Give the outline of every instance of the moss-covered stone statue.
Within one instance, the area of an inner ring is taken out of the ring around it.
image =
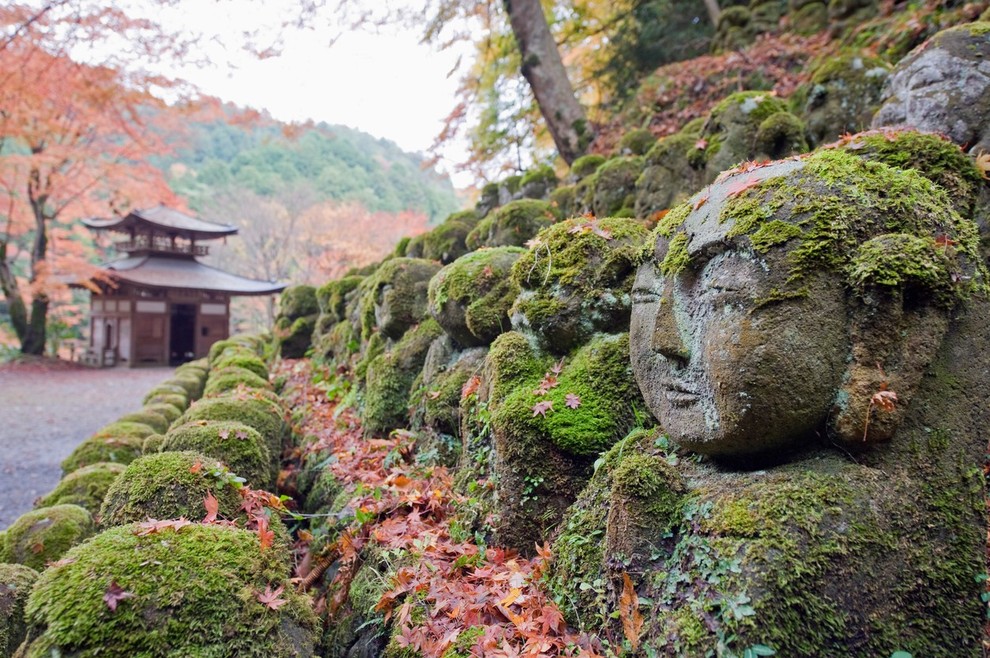
[[[313,332],[319,313],[315,287],[307,285],[301,285],[288,288],[282,292],[279,303],[281,309],[276,319],[274,332],[280,355],[286,358],[302,358],[311,345]]]
[[[990,151],[990,114],[986,111],[990,103],[990,22],[977,22],[951,28],[938,33],[899,62],[886,85],[882,95],[882,106],[873,119],[873,127],[888,127],[905,126],[944,134],[972,152]]]
[[[986,527],[982,470],[990,410],[983,399],[990,367],[990,312],[978,226],[959,213],[921,149],[941,150],[960,178],[971,181],[976,169],[957,147],[937,137],[890,134],[885,138],[916,154],[913,170],[889,164],[895,158],[861,157],[866,137],[802,158],[734,171],[666,215],[649,242],[634,286],[630,341],[635,378],[664,432],[631,437],[615,446],[562,524],[551,581],[560,601],[567,601],[565,582],[587,582],[584,599],[564,606],[586,624],[608,625],[626,572],[652,606],[641,638],[644,645],[676,655],[741,654],[761,645],[787,656],[888,656],[900,650],[916,656],[980,656],[985,607],[982,600]]]

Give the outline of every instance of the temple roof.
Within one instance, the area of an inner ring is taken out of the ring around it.
[[[249,279],[205,265],[192,258],[181,258],[153,255],[144,255],[127,258],[106,264],[103,269],[112,275],[114,279],[136,285],[157,288],[176,288],[195,289],[239,295],[260,295],[277,293],[283,290],[287,284]]]
[[[216,223],[193,217],[162,205],[151,208],[135,210],[122,217],[82,219],[83,224],[92,229],[128,232],[132,229],[141,230],[153,230],[165,234],[175,234],[185,238],[202,240],[235,234],[238,230],[234,225]]]

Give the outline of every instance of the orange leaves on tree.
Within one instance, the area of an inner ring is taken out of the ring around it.
[[[619,601],[619,613],[624,635],[631,647],[633,653],[637,652],[639,647],[639,638],[645,621],[639,611],[639,603],[638,596],[628,573],[622,572],[623,586]]]

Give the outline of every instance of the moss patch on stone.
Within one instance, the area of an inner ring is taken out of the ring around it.
[[[52,491],[39,499],[37,503],[37,507],[49,507],[62,504],[78,505],[93,514],[97,514],[110,487],[117,478],[126,469],[124,464],[108,462],[99,462],[76,470],[66,475]]]
[[[30,591],[38,577],[38,572],[26,566],[18,564],[6,564],[0,563],[0,654],[7,656],[12,656],[26,635],[25,609]]]
[[[633,207],[635,200],[635,190],[636,182],[643,170],[643,159],[638,156],[620,156],[611,159],[601,165],[595,173],[593,183],[592,212],[599,217],[606,217],[613,216],[625,207]]]
[[[542,229],[557,221],[553,207],[546,201],[531,199],[521,199],[508,203],[489,214],[468,235],[466,243],[469,249],[474,250],[484,247],[523,246]]]
[[[269,371],[267,365],[257,356],[234,355],[218,358],[211,367],[216,370],[221,370],[228,367],[235,367],[249,370],[263,379],[267,380],[269,376]]]
[[[571,173],[578,181],[595,173],[600,166],[605,163],[606,158],[599,154],[588,154],[578,158],[571,164]]]
[[[272,386],[268,379],[259,376],[250,370],[233,366],[229,366],[223,369],[211,372],[203,394],[208,397],[235,390],[239,387],[255,388],[271,390]]]
[[[111,653],[115,655],[276,656],[313,656],[318,624],[308,599],[300,595],[289,585],[288,556],[276,549],[261,551],[254,533],[230,527],[193,524],[177,531],[169,529],[139,537],[140,528],[132,524],[107,530],[70,553],[71,562],[47,571],[38,581],[27,605],[33,643],[27,655],[36,656],[35,646],[56,650],[63,655],[93,656]],[[102,599],[112,583],[134,596],[120,601],[113,612]],[[259,594],[279,588],[286,603],[274,611],[257,600]]]
[[[277,407],[266,400],[230,395],[231,396],[205,398],[194,403],[180,419],[179,424],[195,421],[231,421],[243,423],[259,432],[263,438],[270,454],[275,458],[281,455],[287,432],[286,424]]]
[[[40,572],[45,569],[47,564],[57,560],[72,547],[94,534],[95,528],[92,516],[88,511],[78,505],[63,504],[32,510],[18,517],[5,533],[5,554],[7,560],[25,565]]]
[[[360,308],[362,338],[366,340],[376,331],[393,340],[398,340],[409,328],[418,323],[427,315],[427,291],[429,280],[441,269],[437,263],[423,259],[397,258],[385,263],[370,277],[361,283],[362,294]]]
[[[195,421],[174,427],[167,433],[161,451],[198,451],[223,463],[231,470],[247,480],[253,488],[268,488],[272,480],[273,462],[265,440],[256,430],[242,423],[226,421]]]
[[[516,247],[502,247],[480,250],[463,256],[437,273],[431,280],[429,290],[429,305],[430,313],[450,336],[463,346],[486,345],[511,327],[508,313],[519,291],[518,286],[509,275],[513,264],[526,250]]]
[[[206,517],[204,502],[208,492],[217,499],[221,518],[232,519],[237,515],[241,501],[235,485],[235,476],[216,460],[193,451],[176,452],[169,451],[144,456],[132,462],[110,487],[100,511],[101,524],[105,527],[145,521],[149,518],[158,519],[171,519],[184,518],[195,521]]]
[[[117,422],[131,422],[143,424],[149,426],[157,433],[162,433],[166,431],[170,423],[169,419],[165,416],[152,410],[145,408],[140,411],[131,413],[120,417]]]
[[[405,424],[408,412],[407,404],[412,384],[422,368],[431,342],[442,334],[442,328],[431,318],[411,330],[391,349],[374,358],[368,365],[365,387],[365,403],[362,417],[366,431],[373,433],[389,431]]]
[[[92,437],[79,444],[76,449],[60,464],[64,474],[69,474],[82,467],[101,462],[110,462],[122,464],[129,463],[141,455],[143,450],[144,438],[140,437],[104,438]],[[151,432],[147,436],[155,434]]]

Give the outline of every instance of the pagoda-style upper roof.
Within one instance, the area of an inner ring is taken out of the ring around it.
[[[249,279],[208,266],[192,258],[173,257],[157,255],[132,256],[107,264],[104,268],[114,279],[143,287],[166,289],[185,288],[225,293],[233,295],[263,295],[277,293],[285,288],[286,284]]]
[[[163,205],[151,208],[133,211],[122,217],[83,219],[83,224],[92,229],[107,230],[139,234],[156,233],[194,240],[212,239],[235,234],[238,230],[234,225],[220,224],[193,217]]]

